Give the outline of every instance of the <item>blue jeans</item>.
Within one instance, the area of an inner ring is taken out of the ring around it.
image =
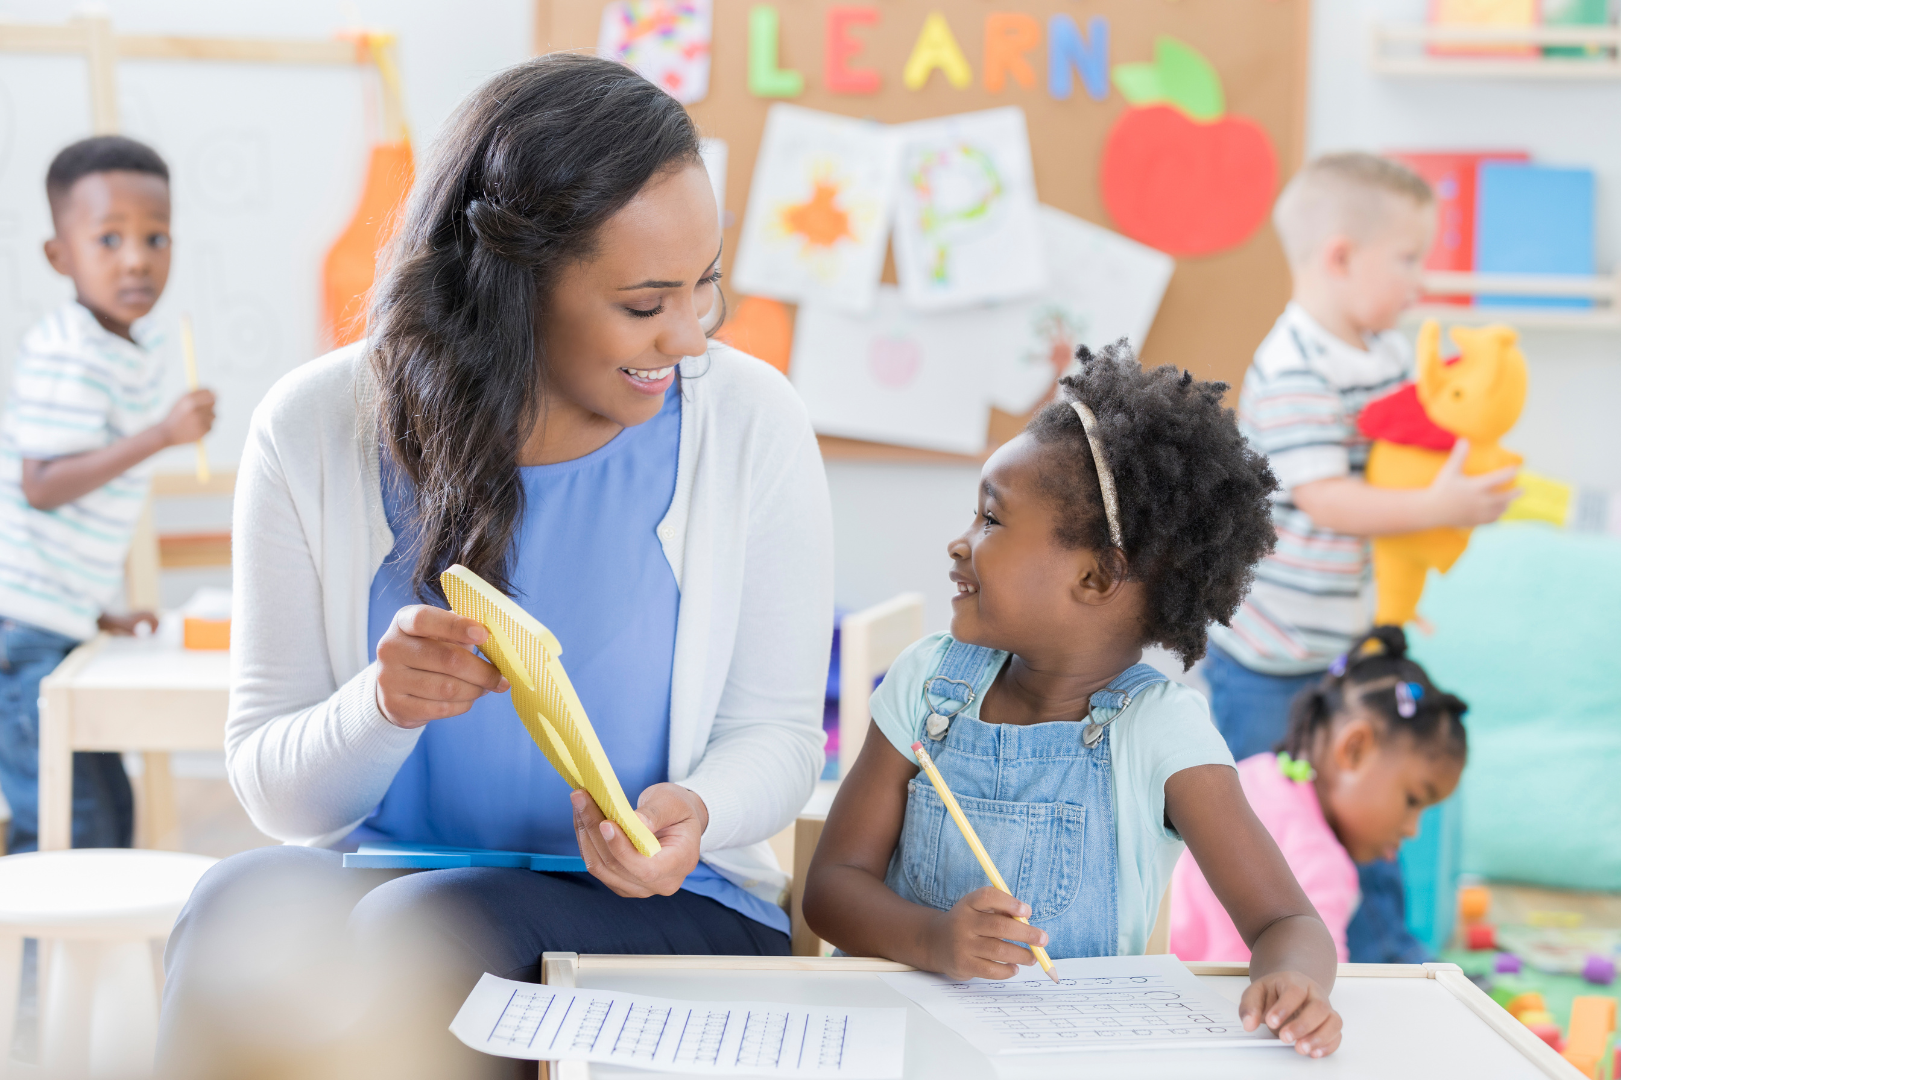
[[[5,851],[10,854],[37,850],[39,798],[39,683],[79,644],[77,640],[26,624],[0,619],[0,787],[13,814]],[[133,794],[119,753],[77,752],[73,754],[72,811],[72,847],[131,847],[133,836]]]
[[[1317,684],[1324,672],[1292,676],[1268,675],[1249,669],[1219,649],[1209,650],[1201,669],[1210,687],[1213,719],[1236,761],[1274,750],[1287,733],[1290,706],[1296,694]]]
[[[271,1075],[452,1077],[533,1076],[534,1063],[487,1056],[464,1047],[445,1028],[482,974],[538,983],[542,953],[790,955],[789,937],[706,897],[682,890],[670,896],[621,898],[589,875],[497,868],[396,871],[344,869],[337,851],[295,846],[253,849],[222,861],[202,876],[167,941],[157,1074],[161,1077],[233,1078]]]
[[[1287,733],[1289,712],[1294,696],[1317,683],[1324,673],[1295,676],[1268,675],[1253,671],[1217,649],[1209,651],[1202,669],[1210,687],[1213,718],[1236,760],[1273,750]],[[1420,963],[1430,958],[1406,925],[1403,881],[1396,859],[1384,859],[1358,865],[1362,898],[1347,928],[1349,960],[1356,963]]]
[[[1347,934],[1350,963],[1418,964],[1434,959],[1407,926],[1404,890],[1401,868],[1397,859],[1382,859],[1358,865],[1362,899],[1349,922]]]

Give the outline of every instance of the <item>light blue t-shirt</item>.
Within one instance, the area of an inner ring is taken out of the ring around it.
[[[670,690],[680,590],[655,531],[671,503],[676,481],[681,424],[681,396],[677,384],[653,420],[625,429],[597,451],[575,460],[519,469],[525,496],[511,580],[515,600],[562,642],[562,661],[629,800],[667,777]],[[429,723],[375,811],[348,839],[579,855],[567,785],[529,737],[504,693],[479,699],[467,714]],[[421,601],[412,592],[411,484],[400,470],[382,461],[382,499],[396,547],[377,572],[370,591],[368,631],[369,657],[401,607]],[[732,884],[702,861],[682,887],[786,933],[790,923],[782,909]]]
[[[1235,763],[1222,736],[1213,725],[1206,700],[1192,688],[1166,680],[1139,691],[1109,729],[1116,839],[1118,948],[1121,955],[1143,954],[1162,899],[1184,844],[1178,834],[1165,827],[1165,784],[1175,773],[1198,765],[1218,764],[1233,768]],[[930,708],[924,689],[950,636],[936,633],[910,646],[894,663],[870,702],[873,721],[894,747],[910,761],[915,760],[910,745],[924,737],[923,722]],[[989,684],[998,678],[1010,654],[995,651]],[[977,719],[985,694],[979,694],[958,714]]]

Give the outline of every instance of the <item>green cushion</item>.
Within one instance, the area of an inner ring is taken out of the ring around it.
[[[1620,884],[1620,544],[1616,537],[1572,533],[1540,524],[1510,524],[1481,528],[1450,574],[1430,577],[1420,610],[1435,634],[1409,633],[1413,653],[1439,685],[1468,701],[1469,762],[1461,784],[1463,827],[1461,870],[1494,879],[1565,888],[1618,891]]]

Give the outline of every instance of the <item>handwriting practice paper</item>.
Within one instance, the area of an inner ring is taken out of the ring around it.
[[[1242,1031],[1237,1004],[1207,988],[1173,956],[1159,955],[1055,960],[1062,981],[1057,986],[1036,970],[1002,981],[975,979],[960,983],[928,973],[887,973],[879,977],[988,1055],[1122,1050],[1135,1051],[1240,1046],[1262,1042],[1281,1046],[1269,1030]]]
[[[644,1069],[715,1076],[814,1076],[861,1080],[890,1080],[903,1076],[905,1010],[847,1007],[810,1009],[768,1002],[712,1002],[661,999],[614,991],[556,988],[501,979],[483,974],[449,1028],[463,1043],[485,1054],[531,1060],[580,1060]]]

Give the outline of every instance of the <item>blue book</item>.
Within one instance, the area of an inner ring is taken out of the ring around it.
[[[446,846],[376,842],[361,844],[356,852],[343,854],[343,867],[374,869],[443,869],[475,866],[521,868],[547,872],[586,872],[586,863],[579,857]]]
[[[1594,237],[1595,185],[1592,170],[1543,167],[1533,164],[1488,160],[1478,165],[1474,271],[1484,273],[1520,274],[1591,275],[1595,273]],[[1529,297],[1480,294],[1475,299],[1480,305],[1522,307],[1592,307],[1591,298],[1557,297]]]

